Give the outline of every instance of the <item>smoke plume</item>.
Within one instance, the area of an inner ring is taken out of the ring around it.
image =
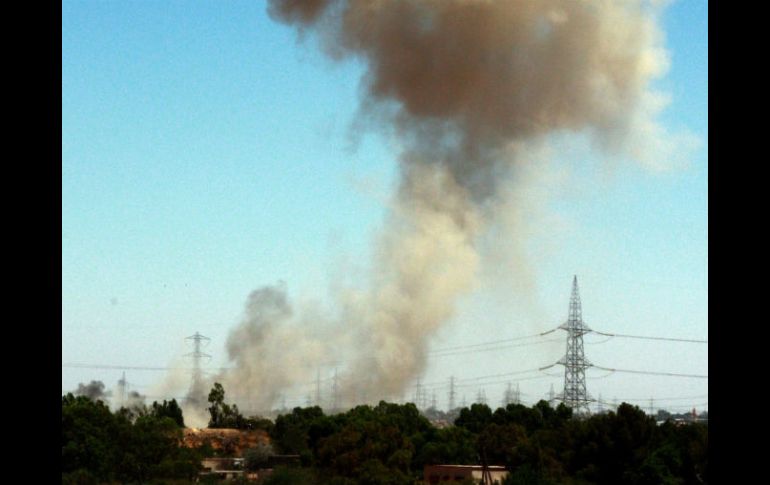
[[[229,388],[242,409],[255,409],[261,411],[269,411],[272,405],[285,397],[283,393],[297,383],[312,377],[323,358],[323,352],[327,347],[325,343],[313,339],[313,323],[298,321],[289,303],[284,286],[280,284],[255,290],[249,296],[243,321],[231,332],[227,342],[228,354],[235,367],[221,378],[226,392]]]
[[[396,136],[401,143],[399,185],[374,251],[370,279],[363,289],[348,291],[338,302],[339,313],[327,322],[335,330],[323,337],[312,333],[317,322],[291,308],[283,287],[266,287],[250,294],[243,321],[231,334],[226,348],[235,368],[220,378],[257,407],[268,408],[293,386],[312,384],[321,361],[346,359],[338,387],[340,404],[398,397],[425,368],[429,340],[453,315],[457,301],[475,286],[481,256],[477,240],[502,207],[500,187],[516,175],[516,168],[534,161],[527,157],[527,147],[566,133],[588,136],[605,154],[645,157],[638,148],[655,144],[638,138],[658,133],[650,103],[657,98],[649,83],[667,69],[668,59],[658,27],[655,6],[643,1],[583,0],[270,0],[269,13],[274,19],[297,28],[300,33],[316,33],[325,52],[334,60],[357,59],[365,65],[359,118]]]
[[[105,384],[101,381],[93,380],[88,384],[79,383],[77,388],[74,392],[74,395],[79,396],[85,396],[94,401],[100,400],[104,401],[112,395],[110,391],[105,392]]]
[[[140,393],[136,391],[129,391],[127,395],[126,394],[126,399],[127,407],[141,407],[145,402],[146,397]]]

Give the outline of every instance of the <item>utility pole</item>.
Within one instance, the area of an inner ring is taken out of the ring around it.
[[[186,400],[193,405],[203,405],[206,401],[206,391],[202,378],[201,359],[211,360],[211,356],[201,351],[201,344],[208,345],[210,339],[196,332],[194,335],[188,337],[184,340],[193,340],[194,351],[185,355],[192,358],[193,363],[191,385]]]
[[[493,483],[490,470],[489,469],[488,461],[486,455],[486,449],[482,447],[480,458],[481,463],[482,467],[482,479],[479,485],[493,485]]]
[[[558,363],[565,366],[564,383],[564,389],[562,397],[564,403],[573,410],[574,415],[578,417],[584,417],[590,414],[588,406],[589,398],[586,388],[585,369],[591,366],[590,362],[584,357],[583,335],[591,331],[583,322],[582,315],[581,303],[578,291],[577,277],[574,275],[569,310],[568,321],[559,327],[567,331],[567,343],[566,354]]]
[[[317,369],[316,386],[315,401],[315,405],[320,407],[321,405],[320,392],[321,394],[320,387],[320,369]]]
[[[455,410],[455,377],[451,375],[450,379],[449,396],[448,408],[449,406],[448,412],[451,412],[454,408]]]

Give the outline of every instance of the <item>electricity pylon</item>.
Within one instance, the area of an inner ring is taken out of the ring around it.
[[[125,371],[123,371],[122,377],[118,382],[118,390],[119,408],[125,407],[126,403],[126,394],[127,382],[125,376]]]
[[[567,343],[566,354],[558,363],[565,366],[564,383],[564,389],[561,398],[565,405],[572,409],[574,415],[580,417],[587,416],[590,412],[588,405],[590,399],[586,390],[585,369],[591,366],[590,362],[584,357],[583,335],[591,331],[582,320],[582,312],[580,299],[578,291],[577,277],[574,276],[570,303],[568,321],[558,327],[567,331]]]
[[[201,359],[211,360],[211,355],[201,352],[201,343],[209,344],[210,339],[196,332],[195,334],[186,338],[186,340],[192,340],[194,345],[194,351],[184,356],[192,358],[193,362],[191,385],[186,400],[193,405],[203,405],[206,401],[206,391],[202,377],[201,363]]]

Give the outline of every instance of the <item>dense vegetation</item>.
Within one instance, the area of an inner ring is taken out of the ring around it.
[[[228,425],[244,429],[262,428],[269,432],[272,442],[268,448],[246,450],[247,468],[259,468],[271,453],[300,455],[301,468],[278,468],[265,484],[350,485],[412,485],[421,478],[424,464],[478,464],[484,456],[489,465],[505,465],[511,472],[505,485],[644,485],[648,484],[683,485],[708,483],[708,425],[697,423],[680,426],[670,422],[659,425],[637,407],[623,403],[616,411],[574,420],[570,409],[562,405],[554,408],[543,400],[531,407],[515,404],[494,410],[481,403],[460,410],[453,426],[437,428],[411,404],[402,405],[382,402],[375,406],[361,405],[341,414],[327,415],[318,407],[297,408],[276,418],[274,423],[263,418],[242,418],[236,407],[225,404],[223,387],[216,385],[209,397],[212,426]],[[112,414],[102,402],[69,395],[62,398],[62,445],[63,483],[81,483],[115,481],[126,483],[146,483],[162,479],[191,480],[199,468],[201,452],[180,448],[179,441],[183,420],[176,402],[155,404],[138,415],[122,410]]]
[[[197,476],[201,460],[200,451],[179,446],[183,423],[182,412],[176,401],[157,403],[137,413],[125,408],[113,413],[102,401],[68,394],[62,397],[62,484],[92,484],[109,482],[130,483],[147,483],[162,479],[176,479],[187,483]]]
[[[485,404],[474,404],[461,410],[454,426],[438,429],[422,416],[413,404],[400,405],[383,402],[376,406],[359,406],[343,414],[325,416],[319,407],[296,408],[289,414],[277,417],[272,435],[274,445],[280,452],[301,454],[304,464],[316,470],[315,483],[408,485],[421,478],[424,464],[477,464],[484,455],[489,464],[503,465],[512,471],[506,484],[568,484],[581,485],[654,484],[681,485],[707,483],[707,427],[702,424],[677,426],[669,422],[659,426],[637,407],[622,403],[617,411],[581,420],[572,419],[571,411],[563,405],[553,408],[544,400],[529,408],[515,403],[493,411]]]
[[[225,391],[223,387],[220,383],[215,383],[208,396],[210,420],[209,419],[208,428],[229,428],[245,430],[262,429],[270,433],[273,423],[269,420],[264,418],[256,417],[247,418],[241,414],[236,404],[230,405],[225,402]]]

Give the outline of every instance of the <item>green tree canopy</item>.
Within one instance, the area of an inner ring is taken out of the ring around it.
[[[208,408],[210,415],[209,428],[226,428],[247,429],[249,426],[249,420],[243,417],[236,404],[230,405],[224,402],[225,392],[223,386],[219,383],[215,383],[208,396],[208,402],[212,405]]]
[[[179,406],[175,398],[170,401],[165,400],[160,404],[154,401],[151,407],[151,412],[154,417],[159,418],[167,417],[173,420],[179,428],[185,428],[182,409]]]
[[[193,479],[200,467],[201,456],[195,451],[180,446],[182,432],[174,418],[156,415],[152,412],[141,415],[132,421],[127,413],[119,411],[112,413],[102,401],[93,401],[86,397],[68,394],[62,397],[62,483],[75,483],[92,480],[99,483],[118,481],[124,483],[148,482],[154,479],[166,478]]]

